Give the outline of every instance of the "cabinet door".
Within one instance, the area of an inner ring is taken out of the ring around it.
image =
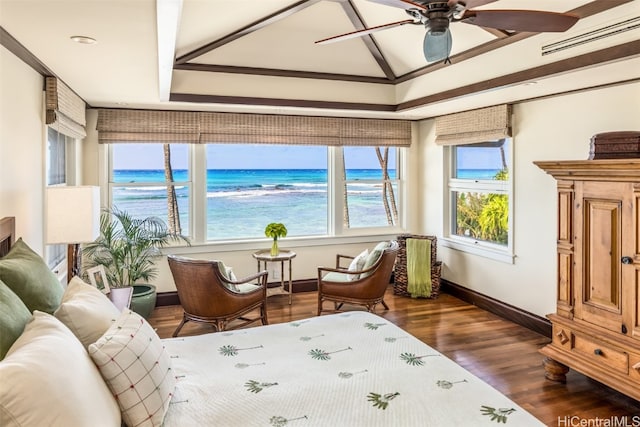
[[[623,289],[630,293],[629,285],[635,281],[635,270],[622,263],[623,256],[633,256],[635,252],[635,225],[633,219],[633,184],[622,182],[602,182],[582,181],[576,183],[576,193],[574,217],[576,222],[575,282],[576,288],[575,317],[619,333],[632,325],[624,325],[625,305],[624,299],[632,295],[623,296]]]

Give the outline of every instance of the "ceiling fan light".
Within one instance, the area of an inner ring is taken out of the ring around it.
[[[446,59],[450,54],[452,46],[452,38],[451,33],[448,28],[442,33],[435,33],[430,30],[426,33],[423,44],[424,54],[427,62],[434,62]]]

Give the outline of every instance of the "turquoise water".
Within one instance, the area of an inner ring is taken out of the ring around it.
[[[315,235],[328,235],[327,214],[328,199],[327,192],[327,169],[221,170],[207,170],[206,206],[207,240],[260,237],[264,237],[264,227],[270,222],[282,222],[287,226],[290,236]],[[140,217],[155,215],[166,220],[167,215],[165,178],[163,170],[114,170],[114,183],[121,184],[113,188],[113,205]],[[347,187],[350,223],[350,227],[364,227],[387,226],[387,221],[383,203],[380,183],[354,182]],[[178,183],[188,181],[188,170],[174,170],[174,177],[183,233],[187,235],[189,228],[189,187]],[[382,177],[379,169],[349,169],[346,176],[350,180],[378,180]],[[493,170],[458,171],[458,177],[491,179],[497,171]],[[146,183],[151,185],[139,187],[125,185],[129,183]],[[389,170],[390,176],[395,177],[396,170]],[[396,200],[399,201],[398,193],[395,187]]]
[[[266,224],[270,222],[282,222],[287,226],[290,236],[303,235],[324,235],[328,234],[327,217],[327,169],[292,169],[270,170],[208,170],[206,195],[207,211],[207,240],[236,238],[263,237]],[[166,192],[164,170],[114,170],[114,182],[125,185],[114,187],[113,196],[114,205],[137,216],[156,215],[166,220]],[[381,200],[381,186],[377,184],[363,182],[350,184],[348,189],[351,227],[383,226],[387,224],[385,211]],[[188,181],[188,172],[184,170],[175,170],[174,179],[183,230],[188,230],[189,188],[178,183]],[[346,172],[349,180],[381,179],[380,169],[353,169]],[[127,186],[126,183],[153,183],[144,187]],[[395,170],[390,170],[391,176],[395,176]]]

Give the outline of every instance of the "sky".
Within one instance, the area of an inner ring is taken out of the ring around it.
[[[249,144],[245,145],[227,144],[217,144],[207,146],[207,169],[327,169],[327,147],[319,146],[270,145]],[[163,169],[163,155],[162,144],[113,144],[113,155],[114,169]],[[380,167],[375,151],[370,147],[345,147],[345,155],[348,169],[367,169]],[[172,164],[175,169],[186,169],[188,162],[188,144],[172,144]]]

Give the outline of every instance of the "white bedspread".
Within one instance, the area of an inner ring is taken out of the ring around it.
[[[171,356],[178,383],[164,426],[180,427],[203,426],[393,426],[494,426],[505,423],[512,426],[537,426],[544,425],[512,401],[446,357],[383,318],[366,312],[349,312],[287,323],[198,336],[163,340]]]

